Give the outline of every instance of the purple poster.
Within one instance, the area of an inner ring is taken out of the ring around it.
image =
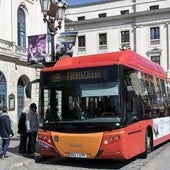
[[[46,34],[42,34],[40,35],[28,36],[28,64],[34,64],[44,62],[46,61],[46,55],[47,57],[46,50]]]

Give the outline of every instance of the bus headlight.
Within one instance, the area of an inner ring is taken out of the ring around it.
[[[50,148],[46,143],[39,141],[38,143],[41,148],[48,149]]]

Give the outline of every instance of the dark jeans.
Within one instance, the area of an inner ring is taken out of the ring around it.
[[[28,134],[28,149],[27,147],[28,151],[27,149],[28,154],[34,153],[36,150],[36,144],[37,132],[31,132],[29,133]]]
[[[2,154],[3,156],[7,154],[5,153],[7,153],[10,142],[10,139],[2,139]]]
[[[27,140],[27,133],[23,133],[21,134],[20,135],[20,140],[19,149],[19,153],[25,153],[26,152]]]

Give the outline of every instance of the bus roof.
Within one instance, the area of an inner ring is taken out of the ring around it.
[[[43,72],[59,71],[64,70],[76,69],[92,67],[103,66],[110,66],[115,64],[119,65],[123,65],[137,70],[142,71],[146,73],[154,75],[161,78],[166,79],[167,77],[167,75],[163,68],[158,64],[147,59],[148,58],[143,57],[135,52],[131,50],[127,49],[129,50],[117,51],[119,52],[113,52],[98,54],[88,55],[84,56],[72,57],[65,56],[58,61],[57,61],[55,65],[51,67],[47,67],[42,69]]]

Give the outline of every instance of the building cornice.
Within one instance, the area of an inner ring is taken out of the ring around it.
[[[15,65],[28,66],[27,63],[27,48],[22,47],[18,46],[13,42],[8,41],[1,39],[0,40],[0,61],[8,62],[13,63],[17,64]],[[42,64],[36,64],[34,65],[29,65],[29,67],[35,68],[39,68],[43,67]]]
[[[103,23],[109,23],[105,26],[108,27],[108,24],[111,23],[113,24],[113,20],[114,22],[119,21],[119,22],[121,21],[125,23],[127,23],[131,21],[134,22],[134,19],[136,22],[138,18],[145,17],[145,18],[151,16],[155,16],[159,14],[160,15],[158,16],[166,14],[165,15],[167,19],[167,14],[170,13],[170,8],[163,8],[163,9],[143,11],[142,12],[130,13],[125,15],[121,15],[111,16],[103,18],[98,18],[85,20],[79,21],[67,21],[65,24],[66,29],[72,28],[76,30],[81,28],[84,29],[88,29],[93,26],[90,26],[96,24],[99,26],[102,25],[100,26],[106,25]]]

